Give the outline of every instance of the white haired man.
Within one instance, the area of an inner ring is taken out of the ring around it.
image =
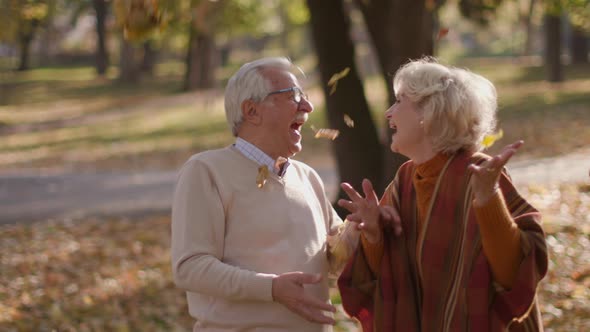
[[[190,158],[181,170],[173,200],[171,250],[174,281],[178,287],[186,290],[190,315],[196,319],[194,331],[331,331],[335,309],[330,303],[326,276],[332,267],[325,238],[343,224],[325,195],[323,183],[316,172],[307,165],[289,158],[301,151],[301,129],[313,108],[294,74],[295,66],[286,58],[264,58],[246,64],[240,68],[228,82],[225,94],[225,107],[227,120],[236,139],[235,144],[225,148],[198,153]]]

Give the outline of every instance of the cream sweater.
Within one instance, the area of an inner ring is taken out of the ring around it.
[[[272,277],[282,273],[296,271],[323,274],[322,284],[305,286],[306,291],[323,300],[329,301],[327,277],[329,266],[326,243],[327,234],[338,227],[342,222],[326,198],[322,181],[314,170],[301,162],[293,161],[283,179],[271,172],[263,188],[257,188],[256,180],[259,165],[232,147],[197,154],[190,158],[180,172],[173,200],[171,253],[174,280],[177,286],[186,290],[190,315],[196,319],[194,331],[331,331],[331,327],[310,323],[272,300]]]

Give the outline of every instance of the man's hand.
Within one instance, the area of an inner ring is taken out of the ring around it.
[[[310,295],[305,293],[304,284],[314,284],[319,283],[322,279],[321,275],[308,274],[300,272],[289,272],[275,277],[272,282],[272,294],[274,301],[280,303],[293,312],[303,317],[311,322],[323,324],[335,324],[335,319],[324,315],[322,311],[336,312],[336,308]]]

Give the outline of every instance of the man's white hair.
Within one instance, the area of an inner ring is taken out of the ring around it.
[[[258,102],[264,98],[271,90],[270,82],[266,79],[262,73],[262,69],[271,67],[284,69],[290,71],[294,66],[290,60],[284,57],[270,57],[260,59],[244,64],[228,81],[225,91],[225,106],[226,118],[234,136],[237,136],[239,127],[243,120],[241,106],[244,101],[250,99]]]
[[[482,76],[463,69],[447,66],[437,63],[433,57],[426,57],[421,59],[412,61],[402,66],[395,74],[393,86],[396,95],[403,94],[418,105],[418,110],[423,118],[424,129],[436,152],[453,153],[461,149],[473,151],[479,151],[483,148],[482,143],[484,136],[493,132],[496,126],[497,98],[496,90],[493,84]]]

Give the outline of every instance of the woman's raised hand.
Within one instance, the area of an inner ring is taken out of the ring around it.
[[[474,195],[474,204],[480,206],[485,204],[495,193],[498,188],[499,188],[498,181],[503,168],[520,147],[525,143],[521,140],[505,146],[499,154],[479,165],[472,164],[467,169],[473,173],[471,184]]]

